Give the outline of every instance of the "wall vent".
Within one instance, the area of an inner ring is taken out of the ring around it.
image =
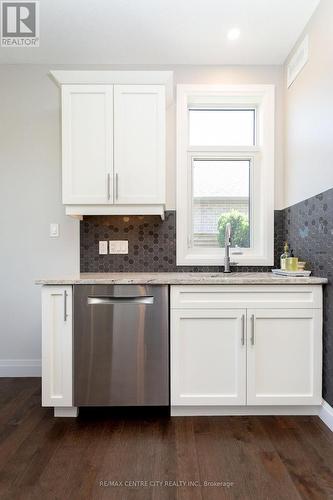
[[[287,67],[287,87],[289,88],[295,80],[308,60],[309,50],[309,39],[308,34],[303,40],[297,49],[295,53],[289,63]]]

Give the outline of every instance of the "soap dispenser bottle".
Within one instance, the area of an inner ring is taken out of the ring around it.
[[[294,272],[298,270],[298,258],[294,256],[294,253],[292,249],[290,255],[285,261],[286,269],[288,271],[292,271]]]
[[[286,259],[290,257],[290,254],[288,242],[285,242],[284,247],[284,251],[280,258],[280,269],[282,270],[286,270]]]

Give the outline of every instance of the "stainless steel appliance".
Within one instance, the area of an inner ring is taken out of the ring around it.
[[[168,303],[169,299],[167,286],[115,285],[102,285],[78,285],[74,287],[74,406],[160,406],[169,405],[169,322]]]

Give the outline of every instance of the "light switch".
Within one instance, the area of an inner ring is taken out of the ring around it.
[[[50,229],[49,233],[50,237],[55,238],[59,237],[59,224],[57,223],[51,223],[50,225]]]
[[[114,240],[109,242],[109,253],[112,254],[128,254],[128,241],[126,240]]]
[[[100,255],[104,255],[108,254],[108,242],[106,241],[99,241],[99,253]]]

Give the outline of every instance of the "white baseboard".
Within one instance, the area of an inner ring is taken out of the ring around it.
[[[41,377],[41,359],[0,359],[0,377]]]
[[[322,407],[319,405],[304,406],[298,405],[291,406],[288,406],[171,406],[171,416],[237,416],[276,415],[318,415]]]
[[[333,409],[327,402],[323,400],[321,405],[305,406],[171,406],[171,416],[229,416],[242,415],[246,416],[263,415],[317,415],[333,433]]]
[[[319,412],[319,417],[332,432],[333,432],[333,409],[327,402],[323,400],[322,405]]]

